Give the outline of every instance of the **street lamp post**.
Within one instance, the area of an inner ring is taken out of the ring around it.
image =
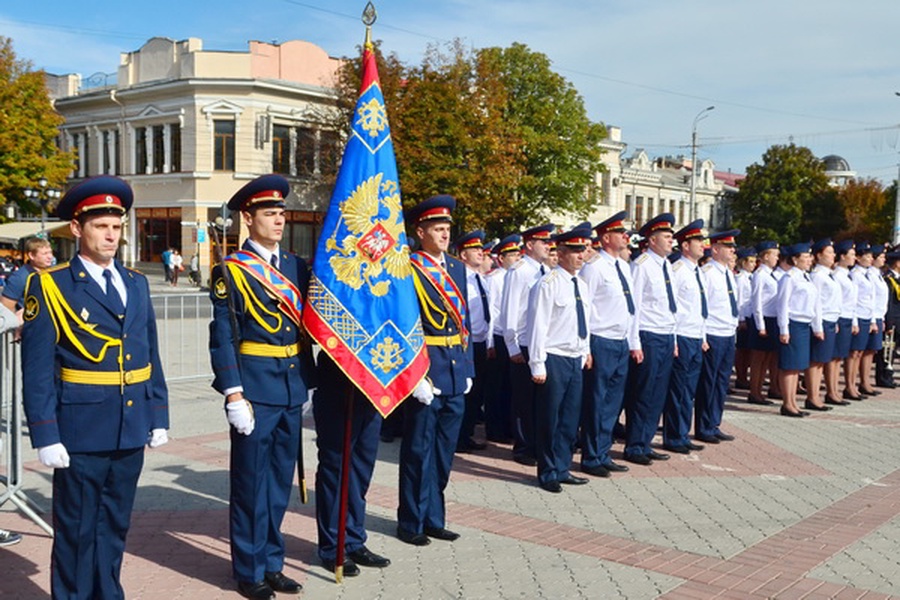
[[[24,195],[30,200],[41,206],[41,232],[40,237],[46,238],[46,228],[47,206],[51,200],[58,200],[62,195],[62,190],[55,188],[48,188],[48,181],[45,177],[41,177],[38,181],[38,187],[29,187],[24,189]]]
[[[696,187],[697,167],[696,169],[697,140],[698,136],[697,131],[697,126],[698,122],[707,116],[709,112],[713,110],[716,106],[709,106],[698,113],[693,120],[692,131],[691,177],[690,193],[691,221],[695,220],[697,217],[696,192]]]

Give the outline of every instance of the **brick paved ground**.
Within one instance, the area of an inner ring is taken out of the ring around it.
[[[414,548],[394,539],[399,443],[382,444],[369,498],[369,547],[392,558],[392,566],[382,571],[367,569],[340,585],[315,561],[314,427],[310,416],[305,420],[307,471],[312,503],[304,506],[295,498],[284,527],[288,550],[286,573],[304,582],[304,597],[350,599],[647,598],[684,599],[727,598],[900,598],[900,391],[891,391],[872,399],[801,420],[779,417],[775,408],[749,406],[740,392],[730,400],[723,428],[738,439],[648,467],[633,466],[630,472],[551,495],[536,487],[533,470],[511,461],[509,447],[493,446],[481,454],[458,455],[448,491],[449,527],[463,534],[459,541]],[[172,443],[148,453],[129,539],[123,578],[128,597],[145,600],[238,598],[230,574],[227,534],[227,433],[220,402],[205,381],[172,383]],[[0,598],[34,599],[48,596],[50,538],[7,504],[0,510],[0,526],[27,534],[22,544],[0,550]],[[40,505],[49,506],[49,471],[41,467],[30,450],[26,462],[26,494]]]

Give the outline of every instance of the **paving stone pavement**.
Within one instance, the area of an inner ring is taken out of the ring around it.
[[[311,503],[302,506],[296,492],[284,525],[288,556],[285,572],[303,582],[303,597],[349,600],[595,598],[651,599],[760,598],[900,598],[900,390],[890,390],[874,398],[800,420],[779,417],[776,408],[750,406],[741,391],[730,398],[723,428],[738,439],[647,467],[632,466],[629,472],[550,495],[536,486],[533,469],[513,463],[509,446],[491,445],[484,453],[457,455],[447,495],[449,527],[463,534],[455,543],[436,541],[423,549],[405,545],[394,538],[399,443],[382,443],[368,500],[369,548],[390,557],[393,565],[383,570],[366,569],[339,585],[317,562],[315,551],[315,432],[311,414],[305,417],[305,456]],[[147,451],[123,568],[123,582],[128,598],[150,600],[239,598],[230,576],[227,513],[227,430],[220,400],[203,379],[170,383],[172,427],[168,446]],[[0,527],[25,533],[22,543],[0,550],[0,597],[30,599],[48,597],[51,538],[7,503],[0,510]],[[50,474],[28,449],[24,492],[39,505],[49,508]]]

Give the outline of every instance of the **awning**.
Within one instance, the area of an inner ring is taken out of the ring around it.
[[[40,222],[12,222],[8,223],[0,224],[0,243],[13,244],[18,244],[19,240],[35,236],[41,232],[42,227]],[[54,237],[72,237],[69,234],[69,221],[54,221],[47,223],[46,230],[48,234]]]

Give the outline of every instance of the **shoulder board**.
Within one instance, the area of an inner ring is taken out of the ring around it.
[[[142,272],[137,269],[132,268],[128,267],[125,267],[125,270],[139,275],[144,275]]]
[[[711,263],[707,263],[702,267],[701,268],[704,272],[708,272],[709,270],[713,268],[713,266]]]
[[[645,253],[644,253],[634,261],[635,263],[636,264],[641,265],[649,259],[649,255]]]
[[[68,268],[70,264],[69,262],[64,262],[48,268],[42,270],[41,273],[52,273]]]
[[[510,270],[514,270],[518,269],[525,264],[524,261],[520,260],[515,263],[510,267],[509,268]]]
[[[555,279],[559,277],[559,270],[553,269],[548,273],[544,275],[541,279],[541,285],[547,285]]]
[[[673,271],[677,272],[679,270],[684,266],[682,261],[679,260],[672,265]]]

